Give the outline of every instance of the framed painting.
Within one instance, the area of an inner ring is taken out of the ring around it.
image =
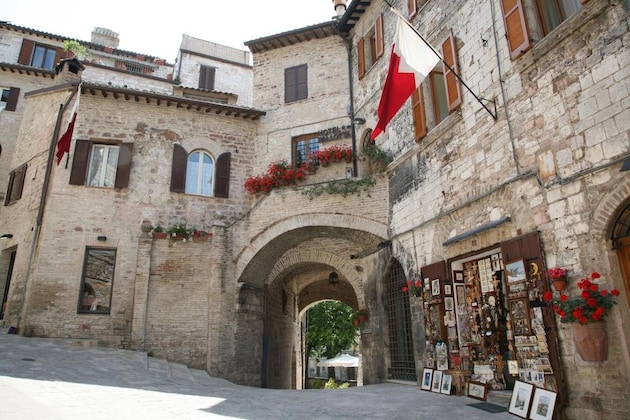
[[[432,381],[433,369],[427,368],[426,367],[423,371],[423,378],[421,386],[421,389],[424,390],[430,391],[431,389]]]
[[[432,392],[437,392],[438,394],[441,390],[442,380],[443,371],[439,371],[435,370],[433,374],[432,384],[431,389]]]
[[[508,410],[512,414],[519,416],[523,418],[527,418],[528,413],[533,390],[534,386],[528,383],[519,381],[515,381],[515,382]]]
[[[457,305],[464,305],[465,303],[465,286],[462,284],[457,284],[453,287],[455,287],[455,296],[457,301]]]
[[[484,383],[470,380],[468,383],[468,397],[480,400],[485,401],[487,397],[487,385]]]
[[[557,393],[551,391],[539,388],[536,388],[532,402],[532,406],[529,418],[533,420],[552,420]]]
[[[509,300],[509,308],[511,316],[512,330],[515,336],[519,336],[530,335],[531,327],[530,328],[529,307],[527,298],[521,298],[517,299]]]
[[[443,374],[442,381],[441,389],[441,393],[446,395],[450,395],[451,391],[452,379],[452,375],[447,374]]]
[[[506,264],[505,268],[507,279],[508,284],[518,283],[526,280],[527,278],[525,267],[525,259],[518,259],[510,262]]]
[[[447,295],[452,295],[452,286],[449,284],[445,284],[444,287],[444,294]]]
[[[508,369],[508,373],[515,376],[519,374],[518,360],[509,360],[507,361]]]
[[[435,279],[431,281],[432,293],[433,296],[440,296],[440,281],[439,279]]]
[[[459,271],[457,270],[452,272],[454,273],[453,277],[453,281],[456,283],[464,283],[464,275],[463,271]]]
[[[454,304],[453,297],[448,296],[450,297],[444,297],[445,310],[448,311],[453,311],[454,309]]]

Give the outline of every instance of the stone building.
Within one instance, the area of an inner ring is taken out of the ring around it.
[[[0,290],[4,290],[1,323],[26,335],[98,339],[101,344],[145,351],[196,367],[241,384],[279,388],[303,388],[306,365],[303,337],[305,310],[323,299],[337,299],[370,314],[361,329],[359,385],[396,379],[417,382],[426,367],[461,368],[493,388],[512,387],[516,378],[557,393],[557,415],[569,418],[623,418],[628,411],[630,266],[627,243],[630,236],[630,182],[623,168],[630,158],[627,51],[629,5],[625,2],[565,0],[544,8],[539,1],[333,1],[340,16],[327,22],[246,42],[248,53],[183,35],[176,65],[116,48],[118,35],[101,27],[94,30],[87,60],[61,60],[63,37],[4,23],[0,27],[0,81],[6,107],[1,113],[0,181],[8,185],[0,217]],[[394,158],[383,173],[375,173],[368,157],[398,18],[387,3],[394,5],[444,58],[374,141]],[[623,292],[605,321],[609,347],[606,361],[586,361],[576,352],[571,324],[562,323],[541,296],[552,289],[546,271],[553,266],[569,270],[567,294],[578,295],[577,280],[597,270],[601,286]],[[308,160],[308,153],[334,146],[353,148],[356,159],[318,166],[303,182],[251,195],[244,184],[280,160],[296,166]],[[167,227],[181,224],[210,233],[203,242],[153,239],[149,232],[157,224]],[[71,148],[58,165],[54,158],[56,142],[66,127],[79,94],[80,100]],[[408,279],[420,284],[419,297],[406,288]]]

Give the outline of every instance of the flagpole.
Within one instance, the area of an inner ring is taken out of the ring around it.
[[[498,117],[496,111],[496,101],[478,97],[459,75],[442,57],[430,43],[426,41],[422,35],[416,29],[399,11],[394,8],[388,0],[384,0],[386,4],[390,7],[390,11],[391,11],[404,21],[433,52],[438,56],[440,60],[448,69],[462,84],[475,98],[482,106],[496,121]],[[483,99],[487,101],[493,103],[495,109],[494,113],[481,101]]]

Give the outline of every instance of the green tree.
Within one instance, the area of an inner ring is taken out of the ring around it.
[[[307,351],[309,356],[331,358],[336,356],[343,350],[345,350],[356,344],[357,331],[360,327],[353,325],[352,321],[354,313],[353,309],[344,303],[337,301],[324,301],[312,307],[307,314]]]

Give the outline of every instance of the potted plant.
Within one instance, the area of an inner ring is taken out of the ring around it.
[[[362,153],[364,157],[368,160],[369,165],[371,173],[380,173],[384,172],[389,164],[393,161],[393,157],[391,153],[380,148],[373,143],[370,143],[364,147]]]
[[[582,278],[576,286],[582,291],[577,295],[572,296],[562,293],[555,297],[551,291],[544,292],[543,300],[550,303],[555,313],[559,316],[562,323],[572,323],[573,340],[579,355],[586,361],[604,361],[607,357],[607,337],[604,320],[616,302],[616,298],[621,293],[616,289],[600,289],[599,285],[593,281],[601,277],[599,273],[595,272],[589,277]]]
[[[88,49],[79,42],[75,40],[65,40],[62,44],[62,48],[66,53],[66,58],[70,58],[75,57],[79,60],[84,60],[88,55]]]
[[[152,233],[152,237],[156,239],[166,239],[168,234],[167,233],[163,227],[159,224],[158,224],[153,227]]]
[[[203,230],[199,230],[195,228],[194,228],[191,235],[193,242],[205,242],[212,235],[207,232]]]
[[[567,278],[568,270],[560,267],[555,267],[548,270],[547,274],[551,281],[554,287],[558,291],[562,291],[566,289],[567,283]]]
[[[355,326],[358,326],[362,324],[368,320],[368,311],[365,309],[361,309],[357,311],[356,311],[353,316],[353,321],[352,321]]]
[[[413,279],[409,279],[402,288],[402,292],[405,293],[410,293],[410,295],[415,296],[422,296],[423,289],[422,285],[422,281],[420,279],[416,279],[415,282]]]
[[[186,223],[181,224],[176,224],[167,229],[168,236],[170,240],[176,241],[180,240],[184,242],[189,239],[192,232],[192,229],[187,228]]]

